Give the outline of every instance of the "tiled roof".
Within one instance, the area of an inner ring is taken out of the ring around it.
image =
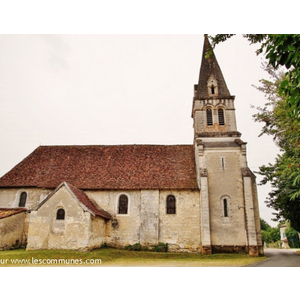
[[[66,182],[62,182],[59,186],[44,199],[34,210],[37,210],[47,202],[61,187],[65,186],[70,193],[74,196],[79,203],[83,209],[86,209],[91,213],[95,215],[100,216],[107,219],[112,219],[112,216],[107,212],[99,207],[96,206],[83,191],[72,185]]]
[[[26,212],[28,210],[25,208],[0,208],[0,219],[8,217],[22,212]]]
[[[65,183],[71,190],[77,199],[86,207],[92,212],[96,215],[108,219],[112,219],[112,217],[109,213],[104,210],[100,208],[95,206],[95,205],[84,192],[79,189],[71,184]]]
[[[60,183],[65,181],[81,189],[172,189],[197,189],[194,148],[193,145],[120,145],[116,146],[40,146],[10,171],[0,179],[0,187],[34,187],[53,188],[57,187]]]

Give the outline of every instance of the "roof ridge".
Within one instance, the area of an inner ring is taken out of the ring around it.
[[[34,150],[34,151],[40,148],[53,147],[114,147],[133,146],[164,146],[168,147],[177,146],[193,146],[193,144],[96,144],[92,145],[92,144],[83,145],[77,144],[79,145],[41,145]]]
[[[68,187],[71,191],[72,193],[81,204],[83,204],[90,213],[98,215],[108,219],[110,219],[112,218],[110,214],[101,208],[101,209],[98,208],[88,196],[85,192],[73,185],[64,181],[63,184]],[[80,193],[84,198],[78,197],[77,193]],[[89,202],[87,203],[84,202],[87,201]],[[89,205],[87,206],[86,204],[87,204]]]

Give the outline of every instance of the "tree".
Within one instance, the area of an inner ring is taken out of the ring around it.
[[[271,226],[263,219],[260,219],[261,230],[264,231],[268,230]]]
[[[300,232],[300,124],[300,35],[270,35],[248,34],[243,36],[248,39],[251,44],[258,44],[257,54],[264,53],[268,63],[264,67],[270,76],[270,80],[262,79],[261,86],[257,88],[264,93],[267,100],[263,107],[258,107],[258,113],[254,115],[255,121],[264,123],[261,134],[271,135],[282,153],[276,157],[275,163],[261,166],[258,173],[263,176],[261,184],[271,183],[272,190],[266,200],[267,206],[274,208],[276,212],[275,216],[277,221],[282,219],[289,220],[293,228]],[[228,39],[234,35],[217,35],[212,38],[213,42],[213,46]],[[285,67],[285,71],[278,71],[279,66]]]
[[[271,78],[271,80],[260,79],[261,86],[256,88],[265,94],[267,100],[264,107],[258,107],[258,113],[254,115],[255,122],[264,122],[261,134],[272,135],[275,142],[281,150],[282,154],[277,156],[274,164],[264,165],[259,168],[258,174],[263,176],[262,184],[271,183],[272,190],[266,200],[267,206],[274,208],[277,211],[276,216],[276,220],[284,219],[289,220],[294,228],[300,231],[300,157],[300,124],[294,118],[290,118],[291,107],[287,102],[286,97],[280,94],[279,90],[282,82],[286,80],[285,74],[281,72],[277,73],[275,69],[269,66],[264,66]]]
[[[290,226],[290,225],[288,222],[285,232],[285,234],[287,238],[289,246],[292,248],[298,248],[300,247],[299,236],[298,232]]]
[[[261,226],[261,231],[262,239],[263,243],[266,243],[266,245],[280,241],[280,229],[275,227],[271,227],[265,220],[261,219],[260,218]]]

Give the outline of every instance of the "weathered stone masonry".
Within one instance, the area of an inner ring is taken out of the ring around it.
[[[255,177],[247,165],[246,143],[241,140],[241,134],[237,129],[234,103],[236,98],[229,91],[214,53],[205,58],[207,52],[212,49],[205,34],[198,84],[194,85],[194,94],[192,108],[192,115],[194,127],[194,142],[190,145],[160,145],[70,146],[40,146],[0,179],[0,250],[27,243],[27,249],[68,249],[87,250],[99,247],[104,243],[116,247],[123,247],[129,244],[139,243],[146,247],[161,243],[168,243],[170,251],[180,251],[199,252],[206,254],[220,252],[246,252],[255,257],[262,253],[258,200]]]

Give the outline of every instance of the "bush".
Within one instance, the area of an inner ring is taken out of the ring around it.
[[[126,246],[125,247],[126,250],[135,251],[141,251],[142,249],[142,247],[140,243],[136,243],[132,245],[130,244]]]
[[[300,247],[299,238],[298,232],[294,229],[288,225],[285,232],[286,236],[288,240],[289,247],[292,248],[298,248]]]
[[[126,246],[125,247],[126,250],[133,251],[139,251],[143,250],[146,251],[151,250],[157,252],[168,252],[168,244],[162,243],[157,243],[159,244],[152,246],[149,250],[148,246],[142,247],[143,246],[139,243],[136,243],[132,245],[130,244]]]
[[[164,244],[166,243],[159,243],[159,244],[152,247],[153,251],[158,252],[167,252],[168,250],[168,243]]]
[[[266,244],[267,247],[274,247],[274,246],[276,243],[281,241],[280,236],[280,230],[279,228],[268,226],[270,227],[266,227],[265,226],[266,230],[261,230],[261,233],[263,244]]]
[[[100,249],[104,248],[108,248],[108,246],[106,242],[102,244],[100,248]]]

